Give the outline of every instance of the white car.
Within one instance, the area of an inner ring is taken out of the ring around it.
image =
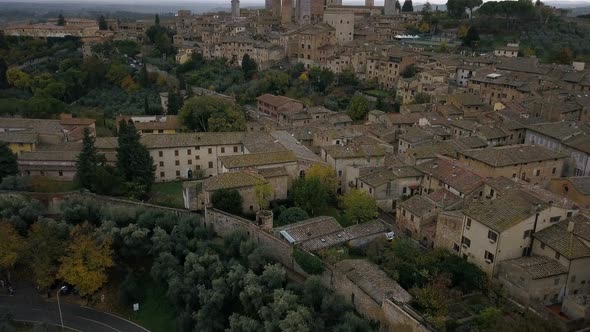
[[[389,241],[392,241],[395,237],[395,233],[392,231],[385,234],[386,235],[386,239]]]

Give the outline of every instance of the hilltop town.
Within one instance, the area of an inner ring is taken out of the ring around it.
[[[8,24],[0,33],[0,290],[0,324],[17,327],[36,321],[77,330],[174,331],[577,331],[590,327],[590,168],[590,29],[585,18],[573,18],[566,10],[524,0],[513,1],[449,0],[446,6],[387,0],[381,6],[370,0],[361,5],[347,5],[338,0],[266,0],[263,8],[240,8],[240,0],[231,0],[231,11],[193,14],[189,9],[139,20],[104,13],[90,17],[59,16]],[[76,316],[81,305],[98,309],[98,316]],[[63,317],[59,297],[68,304]]]

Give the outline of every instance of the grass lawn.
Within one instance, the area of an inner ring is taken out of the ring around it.
[[[47,177],[41,176],[32,176],[31,181],[32,191],[37,192],[51,193],[54,192],[63,192],[72,191],[77,189],[75,183],[71,181],[60,181],[52,179]]]
[[[176,208],[184,208],[184,204],[182,194],[182,182],[178,181],[172,182],[162,182],[154,183],[152,187],[151,199],[147,202],[154,204],[166,206]]]
[[[140,305],[140,310],[135,315],[135,320],[152,332],[159,332],[176,331],[176,313],[173,309],[173,306],[167,301],[165,291],[162,287],[157,287],[154,285],[145,285],[146,292],[144,301]]]
[[[391,96],[391,93],[387,91],[375,89],[371,90],[364,91],[364,93],[376,97],[386,97]]]

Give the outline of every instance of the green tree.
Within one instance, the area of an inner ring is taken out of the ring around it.
[[[468,8],[470,12],[470,19],[474,18],[473,17],[473,9],[477,7],[482,5],[483,1],[481,0],[464,0],[466,8]]]
[[[32,82],[31,78],[28,74],[21,70],[15,67],[14,67],[7,70],[6,74],[7,82],[12,86],[19,89],[27,89],[31,87]]]
[[[4,58],[0,58],[0,89],[2,89],[7,88],[9,84],[8,83],[7,76],[8,66]]]
[[[220,189],[213,192],[211,196],[211,202],[213,207],[220,210],[233,214],[238,215],[242,213],[243,200],[240,194],[237,190],[233,189]]]
[[[357,224],[372,220],[378,215],[377,207],[375,199],[367,193],[361,190],[353,189],[341,197],[341,201],[340,202],[342,207],[345,211],[345,215],[348,220],[357,222]]]
[[[0,142],[0,183],[5,177],[18,174],[17,156],[12,152],[7,143]]]
[[[326,68],[322,69],[318,67],[314,67],[309,70],[309,81],[316,91],[324,93],[328,87],[333,82],[334,78],[334,73],[330,70]]]
[[[243,58],[242,59],[242,70],[244,74],[245,79],[250,80],[252,79],[258,68],[257,64],[248,54],[244,54]]]
[[[449,17],[457,19],[460,19],[464,17],[466,13],[466,1],[464,0],[448,0],[446,5],[447,9],[447,13]]]
[[[237,108],[237,105],[233,104],[232,107],[227,108],[222,111],[218,111],[214,113],[209,117],[208,122],[208,131],[215,132],[232,132],[245,131],[246,127],[246,120],[245,115],[242,111]]]
[[[101,15],[98,20],[99,30],[104,30],[102,31],[108,30],[108,25],[104,16],[105,15]]]
[[[413,12],[413,7],[412,0],[405,0],[401,9],[402,12]]]
[[[199,132],[204,131],[209,131],[209,121],[212,116],[215,115],[213,122],[214,127],[214,131],[240,131],[234,128],[245,128],[245,117],[235,104],[227,99],[215,96],[197,96],[187,100],[182,107],[179,113],[179,117],[181,121],[188,129]]]
[[[560,49],[560,51],[554,56],[554,60],[556,63],[563,64],[571,64],[573,60],[573,53],[571,49],[567,47]]]
[[[295,260],[300,267],[306,272],[310,274],[321,274],[324,270],[324,268],[322,260],[316,256],[300,249],[294,247],[292,255]]]
[[[159,26],[160,24],[160,19],[158,14],[155,15],[155,20],[154,22],[156,26]]]
[[[296,205],[306,211],[309,215],[314,216],[322,209],[326,207],[330,198],[330,189],[319,179],[315,177],[300,179],[294,184],[293,193],[293,197]]]
[[[116,85],[120,85],[124,78],[129,75],[129,73],[126,68],[121,62],[117,61],[113,61],[110,65],[108,71],[106,75],[107,79]]]
[[[130,120],[129,122],[121,121],[119,125],[119,131],[117,151],[117,168],[122,177],[127,184],[128,188],[128,193],[133,194],[132,196],[141,197],[145,195],[150,190],[155,178],[155,166],[153,160],[145,146],[140,141],[140,136],[135,127],[134,123]]]
[[[412,64],[410,64],[403,69],[401,73],[400,73],[403,78],[411,78],[415,76],[416,74],[416,69],[414,65]]]
[[[60,13],[58,17],[57,24],[59,26],[65,26],[66,22],[64,16]]]
[[[369,102],[367,98],[361,95],[355,95],[351,100],[347,113],[353,120],[363,120],[369,111]]]
[[[305,220],[309,218],[308,214],[302,209],[298,207],[291,207],[282,212],[278,218],[275,226],[277,227],[300,221]]]
[[[90,130],[86,127],[83,131],[83,136],[82,149],[78,156],[76,163],[76,172],[75,181],[81,188],[92,189],[95,183],[97,168],[101,160],[99,158],[95,144],[95,138],[90,134]]]
[[[415,103],[417,104],[421,104],[428,103],[431,101],[431,97],[430,95],[426,93],[420,92],[415,95]]]
[[[480,39],[479,33],[477,29],[473,26],[468,29],[466,36],[463,39],[463,45],[466,46],[474,48],[478,47]]]
[[[71,284],[75,285],[81,296],[89,296],[96,292],[108,280],[107,269],[114,265],[112,257],[111,240],[107,237],[101,236],[85,222],[85,224],[76,226],[71,232],[71,236],[72,242],[67,246],[65,256],[60,259],[61,264],[58,271],[58,277]]]
[[[172,88],[168,90],[168,107],[167,114],[170,115],[177,115],[179,111],[183,105],[183,99],[178,90]]]
[[[139,81],[141,85],[145,87],[149,86],[149,76],[147,70],[147,66],[145,62],[144,62],[142,67],[140,71],[139,77]]]

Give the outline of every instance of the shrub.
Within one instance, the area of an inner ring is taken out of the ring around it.
[[[324,270],[323,263],[321,259],[305,251],[298,249],[294,249],[293,253],[293,257],[297,263],[303,270],[309,274],[321,274]]]

